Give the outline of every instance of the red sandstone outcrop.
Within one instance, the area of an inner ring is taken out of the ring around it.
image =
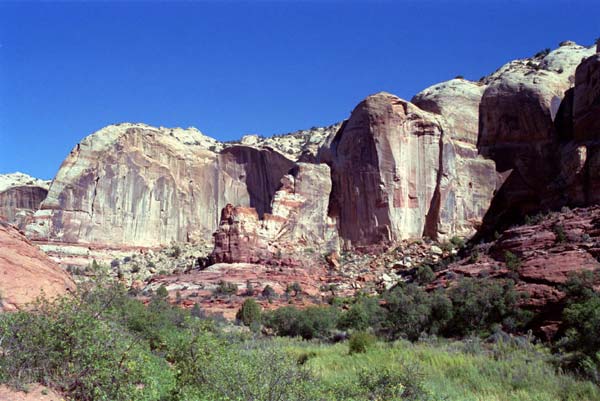
[[[38,210],[41,203],[45,198],[47,194],[49,185],[49,181],[44,181],[19,172],[10,174],[0,175],[0,219],[16,225],[23,230],[33,214]]]
[[[396,240],[425,235],[433,238],[472,234],[486,211],[496,186],[497,177],[493,163],[478,156],[474,145],[478,98],[481,92],[477,85],[469,83],[457,83],[455,87],[448,83],[446,93],[436,97],[434,88],[417,96],[416,101],[424,107],[437,113],[428,112],[391,94],[381,93],[369,97],[355,108],[350,118],[338,132],[328,148],[319,155],[331,165],[333,186],[330,205],[330,214],[337,219],[341,238],[357,245]],[[466,100],[462,108],[449,106],[452,93],[463,93]]]
[[[530,295],[523,302],[524,306],[536,312],[538,320],[535,324],[539,327],[546,323],[560,320],[560,313],[565,295],[561,286],[566,283],[571,274],[586,271],[600,271],[600,206],[591,207],[555,212],[543,217],[536,217],[537,221],[508,229],[494,242],[476,247],[475,256],[469,256],[459,262],[451,264],[447,269],[437,273],[437,278],[432,286],[449,285],[461,276],[473,277],[506,278],[516,280],[516,289]],[[507,251],[516,257],[507,265]]]
[[[13,227],[4,223],[0,223],[0,310],[9,311],[18,309],[33,301],[42,294],[50,298],[65,294],[75,289],[74,284],[69,275],[53,262],[40,250],[29,242],[26,238]]]
[[[211,256],[212,263],[262,263],[282,265],[298,265],[299,261],[290,256],[309,247],[314,250],[331,252],[338,249],[338,239],[335,223],[328,215],[328,206],[331,183],[329,167],[324,164],[317,164],[298,163],[281,181],[281,186],[274,196],[271,205],[271,213],[265,213],[261,218],[255,209],[241,206],[235,207],[229,203],[222,211],[219,228],[214,235],[215,248]]]

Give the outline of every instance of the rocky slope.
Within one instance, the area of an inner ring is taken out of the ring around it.
[[[524,306],[536,313],[536,320],[531,324],[547,336],[551,337],[557,330],[565,294],[562,287],[571,275],[584,271],[600,272],[600,206],[571,209],[565,208],[561,211],[538,215],[526,219],[525,223],[506,230],[495,240],[477,245],[466,253],[461,260],[438,272],[432,287],[451,285],[460,277],[508,278],[516,281],[517,290],[527,293],[528,297],[523,302]]]
[[[5,223],[0,222],[0,311],[11,311],[19,309],[32,302],[41,295],[51,298],[56,296],[65,294],[74,289],[74,284],[69,275],[65,272],[46,255],[31,243],[13,227]]]
[[[5,174],[0,175],[0,219],[16,225],[23,230],[31,217],[39,208],[41,203],[46,197],[50,183],[50,181],[41,180],[22,173],[16,172],[17,173]]]

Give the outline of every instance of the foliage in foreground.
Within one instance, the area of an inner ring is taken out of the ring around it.
[[[414,400],[594,400],[600,397],[597,387],[559,372],[551,362],[550,354],[526,341],[489,344],[476,340],[461,342],[380,342],[371,334],[372,330],[403,337],[411,325],[424,325],[421,334],[434,331],[431,321],[454,321],[457,308],[453,306],[448,314],[443,311],[447,301],[434,298],[444,294],[423,295],[413,288],[401,288],[387,298],[386,309],[382,309],[381,300],[360,296],[343,311],[333,307],[313,307],[302,311],[292,308],[282,308],[267,315],[265,319],[286,334],[296,333],[313,341],[279,338],[269,339],[249,332],[219,327],[215,321],[199,318],[184,310],[170,306],[159,293],[147,306],[131,298],[122,287],[113,286],[82,291],[77,296],[52,302],[41,300],[32,311],[0,315],[0,382],[23,388],[29,383],[38,382],[59,390],[70,400],[242,401],[309,400],[313,401]],[[422,314],[407,318],[405,326],[391,326],[391,320],[399,318],[401,301],[418,300],[424,296],[425,307],[415,309]],[[499,300],[476,295],[477,302],[465,309],[484,307],[491,317],[498,310],[502,316],[508,311]],[[333,345],[319,342],[313,338],[325,338],[342,326],[351,331],[350,341]],[[584,316],[593,323],[594,304],[571,307],[574,321]],[[247,303],[251,324],[257,317],[255,308]],[[573,341],[586,342],[588,337],[573,337]],[[582,336],[587,327],[574,328]],[[581,302],[596,302],[582,295]],[[580,351],[590,356],[594,348]],[[450,305],[459,305],[449,296]]]

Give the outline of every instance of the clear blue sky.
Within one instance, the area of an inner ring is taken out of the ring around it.
[[[251,132],[267,135],[334,123],[347,117],[355,105],[367,95],[384,90],[408,99],[429,85],[461,75],[475,81],[511,59],[528,56],[568,38],[589,46],[600,33],[600,1],[520,1],[468,1],[353,2],[345,1],[147,3],[0,3],[0,174],[18,170],[46,179],[53,177],[65,156],[83,137],[108,124],[127,121],[166,126],[194,126],[209,135],[225,141]]]

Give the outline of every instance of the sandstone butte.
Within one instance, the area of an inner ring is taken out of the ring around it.
[[[241,263],[303,266],[298,251],[309,246],[324,254],[423,237],[444,241],[454,236],[468,237],[495,230],[526,214],[568,206],[587,206],[597,203],[599,196],[599,131],[600,57],[595,50],[566,41],[553,51],[527,59],[511,61],[477,83],[458,78],[429,87],[408,101],[384,92],[371,95],[355,107],[349,118],[340,124],[267,138],[251,134],[234,143],[221,143],[194,129],[168,128],[126,123],[108,126],[82,140],[65,159],[38,210],[28,220],[25,235],[62,264],[86,264],[105,253],[108,261],[116,253],[168,245],[173,242],[215,241],[210,263]]]

